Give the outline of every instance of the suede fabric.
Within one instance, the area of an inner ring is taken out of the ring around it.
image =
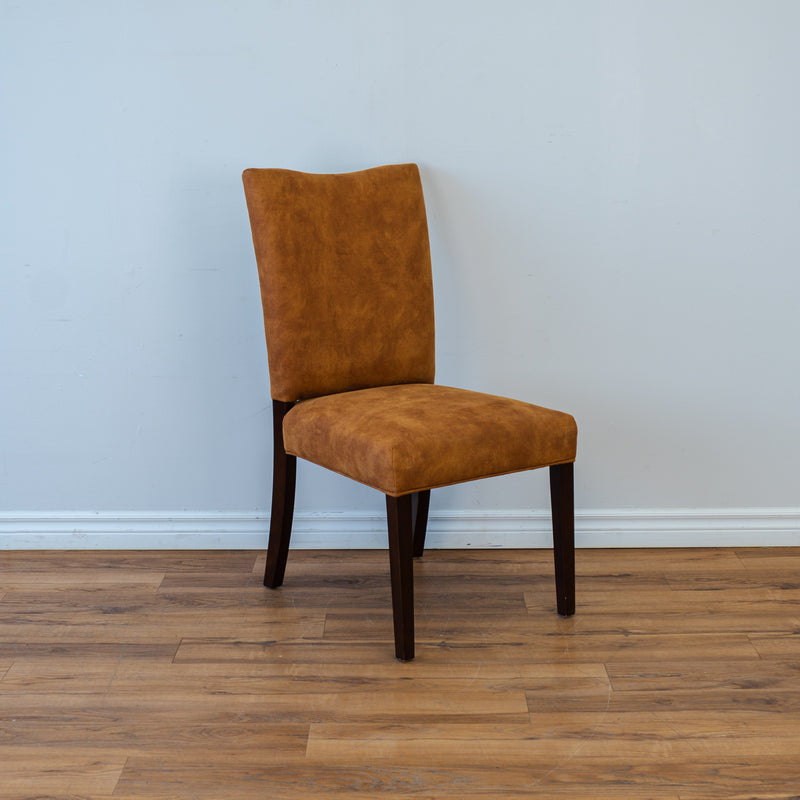
[[[303,173],[279,169],[247,169],[243,176],[261,288],[272,397],[277,400],[291,401],[373,386],[434,382],[434,307],[427,223],[419,171],[414,163],[379,167],[354,173],[331,175]]]
[[[501,397],[438,385],[415,384],[378,387],[301,401],[286,414],[283,425],[285,451],[332,470],[392,496],[397,496],[479,478],[575,461],[578,429],[572,415]]]

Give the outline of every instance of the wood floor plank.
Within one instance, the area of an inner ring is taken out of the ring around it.
[[[800,661],[767,661],[760,659],[756,661],[665,661],[658,663],[646,662],[632,663],[609,661],[606,665],[612,686],[615,691],[671,691],[679,687],[690,686],[694,689],[720,691],[735,693],[743,691],[800,692]]]
[[[702,591],[740,590],[744,593],[753,588],[791,589],[795,590],[800,588],[800,579],[796,576],[791,577],[786,575],[769,572],[760,574],[747,570],[740,574],[728,573],[676,573],[666,576],[666,580],[670,588],[677,590]]]
[[[119,667],[119,662],[110,661],[90,662],[82,662],[71,659],[60,659],[57,663],[38,661],[33,663],[19,658],[7,671],[0,682],[0,698],[12,694],[53,692],[59,694],[65,693],[74,694],[82,693],[91,696],[106,689],[112,681]]]
[[[766,716],[774,714],[788,714],[800,718],[800,695],[797,691],[777,692],[758,690],[740,691],[736,693],[724,692],[712,692],[701,689],[682,689],[677,686],[671,690],[621,692],[611,691],[607,700],[597,695],[571,695],[555,696],[532,693],[527,694],[530,709],[532,713],[572,710],[579,706],[587,711],[605,711],[612,713],[639,711],[649,708],[676,711],[731,711],[746,709],[762,712]]]
[[[0,575],[0,591],[7,595],[13,592],[24,592],[44,594],[68,592],[88,586],[105,586],[120,589],[156,592],[165,577],[164,571],[134,570],[108,570],[94,571],[90,569],[50,573],[45,572],[3,571]]]
[[[648,711],[619,713],[576,711],[557,711],[532,714],[528,723],[465,723],[458,721],[440,721],[430,724],[373,721],[311,724],[309,740],[397,740],[422,742],[427,740],[494,742],[556,739],[560,741],[587,742],[594,739],[617,743],[617,747],[625,749],[627,739],[637,739],[643,741],[679,741],[691,745],[694,752],[720,755],[743,754],[759,748],[759,743],[776,742],[776,752],[795,753],[800,734],[796,721],[791,715],[774,715],[769,730],[764,725],[760,712],[738,709],[733,711]]]
[[[407,765],[309,765],[264,768],[258,765],[239,765],[239,780],[232,786],[226,786],[225,797],[231,800],[268,796],[288,800],[312,797],[341,799],[346,796],[382,798],[405,796],[434,798],[515,797],[547,797],[551,796],[652,798],[658,800],[676,798],[675,790],[660,787],[642,794],[642,784],[632,787],[626,786],[626,776],[601,773],[601,781],[581,775],[563,793],[547,784],[545,793],[541,787],[551,774],[546,767],[502,769],[491,767],[475,767],[465,763],[450,769],[414,763]],[[160,797],[187,798],[218,798],[215,787],[223,785],[228,772],[222,763],[188,765],[184,771],[168,770],[145,759],[131,758],[116,790],[132,797],[152,797],[152,786],[168,790]],[[585,793],[590,788],[594,794]]]
[[[163,572],[168,571],[228,570],[242,572],[250,571],[254,562],[264,558],[263,551],[218,549],[220,550],[29,550],[3,551],[0,555],[0,578],[6,574],[56,574],[67,575],[73,572],[81,573],[90,570],[96,575],[104,571],[114,572],[136,570]],[[66,583],[73,582],[68,577]]]
[[[334,610],[344,613],[362,613],[366,610],[391,608],[390,582],[388,574],[366,578],[357,582],[344,579],[300,587],[294,584],[286,590],[267,590],[261,584],[261,577],[253,578],[251,584],[243,585],[232,575],[210,578],[201,585],[178,585],[165,581],[158,590],[157,597],[167,603],[189,605],[199,602],[215,607],[228,607],[255,606],[272,609],[302,607],[307,610],[317,609]],[[416,591],[416,607],[419,614],[427,608],[432,610],[450,607],[478,607],[502,613],[516,613],[524,608],[524,595],[514,581],[488,586],[474,586],[450,576],[446,579]],[[552,606],[553,589],[549,586],[546,594]]]
[[[148,667],[132,662],[71,671],[69,663],[57,669],[42,664],[14,666],[0,684],[0,701],[3,707],[18,713],[33,709],[45,709],[54,702],[54,696],[65,695],[74,703],[101,694],[98,707],[118,715],[124,712],[151,717],[178,706],[192,708],[201,707],[206,715],[235,712],[273,717],[306,716],[310,720],[361,717],[377,714],[388,716],[523,715],[528,711],[524,692],[532,686],[547,685],[547,679],[514,679],[499,686],[498,679],[481,680],[448,678],[420,680],[409,686],[405,677],[368,679],[322,678],[240,673],[231,675],[226,669],[210,675],[193,670],[191,675],[180,665]],[[568,683],[577,691],[586,691],[600,684],[600,690],[607,689],[607,679],[573,678]],[[564,678],[552,678],[548,681],[563,686]],[[24,694],[24,705],[17,701]]]
[[[0,797],[5,798],[23,797],[28,798],[91,796],[97,794],[110,794],[118,783],[127,758],[118,754],[109,754],[104,748],[84,748],[79,751],[71,747],[58,747],[46,748],[46,757],[40,745],[16,745],[3,743],[0,747],[2,759],[2,784],[0,790]]]
[[[758,658],[758,653],[747,637],[748,628],[739,625],[735,633],[708,633],[703,627],[700,632],[671,633],[666,623],[667,632],[658,632],[652,621],[641,633],[618,629],[604,630],[610,623],[600,623],[601,632],[592,632],[592,615],[563,619],[554,614],[511,618],[499,615],[476,614],[472,616],[465,613],[458,615],[434,613],[418,617],[416,625],[417,642],[422,644],[441,641],[461,644],[491,641],[513,643],[526,647],[528,659],[539,661],[561,657],[573,661],[582,660],[593,661],[615,658],[636,658],[636,654],[644,651],[657,657],[671,657],[677,646],[693,650],[693,658],[708,650],[709,657]],[[367,615],[327,614],[324,639],[331,641],[348,639],[389,641],[391,637],[391,614],[387,612]],[[776,627],[786,627],[787,623],[782,619],[767,622]],[[628,621],[632,627],[638,624],[634,618]]]
[[[286,800],[309,797],[340,798],[347,796],[387,797],[406,796],[440,798],[509,797],[654,798],[676,798],[679,791],[705,793],[705,797],[728,797],[733,792],[745,790],[780,791],[779,782],[784,782],[784,790],[799,778],[800,771],[792,769],[779,778],[772,777],[775,761],[765,758],[760,772],[740,759],[728,759],[723,763],[691,759],[658,759],[622,764],[618,754],[612,759],[594,758],[578,762],[574,759],[517,767],[473,766],[465,760],[454,767],[430,766],[426,763],[412,763],[405,765],[318,765],[262,767],[256,764],[238,764],[239,781],[225,789],[225,798],[252,798],[258,789],[268,796]],[[168,769],[145,758],[131,758],[116,790],[130,797],[153,797],[153,786],[175,798],[211,798],[216,787],[224,784],[228,773],[223,763],[188,764],[182,769]],[[671,778],[664,775],[664,765],[669,764]]]
[[[203,753],[225,747],[258,754],[274,763],[282,758],[304,758],[307,742],[309,723],[265,723],[264,719],[252,718],[244,720],[231,713],[215,714],[208,710],[197,712],[182,711],[136,722],[126,713],[118,713],[113,707],[86,713],[79,709],[73,714],[53,713],[52,708],[36,712],[30,709],[12,719],[4,717],[0,720],[0,743],[12,742],[16,745],[35,745],[41,748],[64,748],[92,749],[126,754],[140,752],[157,755],[169,762],[177,753]]]
[[[64,640],[55,642],[45,639],[41,641],[28,641],[0,642],[0,654],[7,654],[13,661],[24,660],[39,660],[50,661],[54,659],[67,658],[90,662],[103,661],[115,661],[134,659],[142,659],[158,663],[172,661],[178,648],[178,643],[168,643],[92,642]]]
[[[459,662],[463,665],[473,665],[480,662],[533,663],[551,663],[555,660],[568,664],[589,663],[614,659],[636,661],[651,657],[656,661],[672,659],[677,651],[689,652],[689,658],[717,660],[757,660],[760,654],[744,634],[718,634],[614,636],[610,635],[552,636],[530,634],[524,642],[480,641],[478,637],[458,636],[449,631],[448,639],[438,635],[428,640],[418,636],[415,662],[424,668],[430,664]],[[360,626],[351,639],[325,639],[321,641],[304,643],[210,639],[184,639],[178,649],[175,661],[274,661],[305,662],[322,658],[339,663],[364,664],[384,662],[391,640],[388,634],[381,638],[373,628],[371,637],[357,637],[356,633],[362,633]]]
[[[164,577],[158,589],[162,592],[167,592],[173,590],[190,590],[195,593],[217,588],[252,588],[258,590],[260,594],[265,594],[263,584],[263,577],[255,574],[229,570],[206,569],[190,571],[186,570],[174,571],[170,570]]]
[[[43,639],[112,643],[149,644],[178,642],[187,633],[202,631],[205,635],[223,637],[231,631],[230,610],[224,609],[216,614],[205,609],[202,616],[191,610],[166,613],[158,610],[108,613],[103,609],[88,609],[81,611],[54,609],[43,606],[39,610],[21,611],[17,608],[0,609],[0,640],[6,643]],[[294,613],[281,620],[262,609],[242,609],[237,622],[237,632],[245,638],[271,640],[286,640],[322,637],[326,618],[318,614],[303,615]]]
[[[324,640],[309,642],[251,641],[225,639],[183,638],[175,657],[175,662],[209,663],[232,662],[289,663],[305,664],[318,662],[357,665],[384,665],[387,661],[387,646],[391,652],[390,639],[371,641],[359,640],[354,636],[352,640]],[[535,650],[527,644],[465,641],[438,641],[429,643],[418,640],[414,665],[421,670],[433,665],[459,664],[458,669],[473,669],[483,663],[529,664],[534,663],[550,663],[546,657],[537,660]],[[726,655],[746,653],[748,658],[756,653],[752,648],[740,649],[738,641],[735,647],[723,649]],[[405,669],[403,664],[391,664],[389,669]],[[584,663],[596,663],[598,658],[587,658]],[[574,659],[574,663],[583,663],[584,659]],[[564,663],[573,663],[573,659],[567,658]]]
[[[762,573],[766,572],[775,575],[783,573],[791,579],[800,575],[800,554],[797,548],[748,548],[744,549],[736,548],[734,552],[748,572],[755,571]]]
[[[677,589],[670,585],[665,592],[660,586],[654,589],[640,586],[636,589],[637,601],[637,611],[658,611],[663,608],[665,612],[685,611],[693,607],[707,608],[713,610],[722,604],[740,605],[745,603],[758,604],[763,607],[767,604],[776,609],[786,605],[796,606],[800,601],[800,577],[796,588],[789,588],[784,581],[774,576],[766,575],[760,578],[748,578],[738,584],[720,588],[705,587],[701,582],[688,589]],[[602,612],[619,608],[619,600],[612,597],[612,591],[594,586],[590,589],[584,587],[580,593],[581,609]],[[540,605],[546,597],[525,591],[525,597]]]
[[[105,702],[109,708],[136,710],[140,713],[155,713],[171,708],[177,701],[191,703],[203,700],[209,713],[232,711],[245,714],[257,714],[277,720],[297,720],[320,721],[367,717],[379,714],[388,717],[415,717],[524,715],[528,710],[524,692],[520,690],[504,692],[502,696],[492,690],[478,689],[444,694],[434,691],[418,691],[411,698],[406,691],[389,689],[377,695],[373,692],[336,690],[304,693],[271,692],[268,684],[262,692],[212,696],[202,692],[187,692],[183,695],[159,694],[143,699],[115,690],[109,693]]]
[[[217,595],[197,601],[184,596],[131,594],[83,592],[68,594],[57,600],[10,593],[0,606],[0,625],[28,624],[101,626],[109,624],[129,626],[133,629],[172,626],[180,626],[182,630],[213,628],[220,624],[227,624],[229,633],[231,615],[235,610],[237,620],[246,624],[257,623],[295,623],[311,620],[318,622],[325,618],[319,610],[282,606],[274,607],[264,602],[244,603],[228,596],[223,597],[219,605],[215,602]]]
[[[754,608],[755,603],[730,602],[713,604],[705,608],[699,603],[688,605],[684,600],[667,603],[659,611],[639,607],[636,614],[623,618],[612,607],[606,610],[587,608],[568,622],[570,632],[574,634],[609,634],[614,633],[622,635],[661,634],[748,633],[756,629],[766,633],[792,632],[800,626],[800,604],[786,603],[780,606],[766,602],[759,603],[761,610]],[[530,611],[541,619],[542,609],[534,607]]]
[[[498,769],[527,768],[534,774],[544,774],[557,762],[576,758],[612,760],[618,758],[622,747],[629,762],[642,761],[655,762],[689,758],[700,754],[698,743],[664,738],[645,739],[636,735],[626,739],[617,738],[612,740],[599,736],[580,741],[550,737],[537,739],[531,737],[513,740],[441,739],[414,740],[352,739],[333,739],[311,738],[306,756],[311,764],[348,764],[357,761],[361,764],[400,763],[424,763],[430,753],[435,752],[437,764],[456,767],[466,764]],[[779,744],[773,737],[760,741],[748,740],[741,756],[776,754],[775,746]],[[776,751],[786,757],[793,756],[799,740],[794,739]],[[711,748],[711,754],[716,756],[715,748]]]
[[[186,625],[180,620],[172,620],[159,626],[157,616],[150,624],[128,630],[124,622],[116,621],[99,624],[89,624],[49,623],[45,621],[27,626],[29,636],[42,638],[47,637],[56,643],[60,640],[111,644],[170,644],[179,642]],[[266,641],[316,639],[321,637],[325,620],[310,618],[299,622],[255,622],[238,626],[241,634],[245,639]],[[20,627],[14,623],[6,624],[0,623],[0,637],[8,642],[20,642]],[[230,629],[230,624],[220,620],[205,627],[211,635],[218,634],[221,639]]]
[[[726,730],[722,714],[715,715],[715,726],[709,726],[704,734],[684,735],[697,719],[681,721],[678,714],[595,714],[593,719],[574,714],[569,722],[559,724],[559,715],[533,717],[530,725],[469,725],[443,723],[429,726],[352,724],[340,725],[312,725],[309,740],[308,758],[313,762],[333,764],[350,764],[356,752],[368,762],[416,763],[432,752],[440,765],[457,764],[467,759],[471,765],[521,766],[567,758],[610,759],[622,751],[630,763],[645,762],[719,759],[723,761],[750,756],[762,758],[793,758],[800,745],[800,733],[794,724],[779,725],[770,733],[740,727],[735,736]],[[683,731],[673,725],[677,720]]]
[[[530,661],[488,661],[484,662],[464,660],[451,661],[444,658],[439,660],[429,659],[425,662],[396,663],[388,669],[385,663],[366,663],[359,665],[359,677],[363,679],[393,676],[412,679],[416,682],[430,678],[493,681],[514,681],[521,679],[531,682],[538,680],[592,680],[607,686],[609,682],[605,667],[602,663],[534,663]],[[283,667],[290,669],[292,675],[308,678],[339,678],[352,676],[352,667],[349,663],[295,663]]]
[[[800,660],[800,629],[796,628],[792,631],[784,632],[762,631],[757,634],[751,634],[749,638],[753,646],[762,658],[792,659]]]

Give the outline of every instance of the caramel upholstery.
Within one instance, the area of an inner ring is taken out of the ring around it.
[[[397,496],[489,476],[570,462],[575,460],[577,429],[573,416],[511,399],[438,385],[412,384],[366,389],[307,400],[294,406],[283,419],[285,451],[356,480],[389,495]]]
[[[283,170],[248,169],[243,176],[259,272],[268,354],[272,398],[287,401],[373,386],[406,383],[432,383],[434,378],[434,327],[432,278],[425,208],[416,165],[401,165],[342,175],[315,175]]]
[[[338,175],[314,175],[278,169],[249,169],[243,176],[260,281],[273,403],[273,490],[265,585],[275,589],[283,583],[292,525],[297,456],[379,489],[386,497],[396,657],[406,661],[414,657],[412,557],[423,553],[430,490],[451,483],[549,466],[553,520],[557,607],[562,615],[574,614],[574,552],[573,463],[576,453],[577,427],[571,415],[515,400],[434,384],[434,327],[432,281],[426,216],[419,171],[413,163]]]

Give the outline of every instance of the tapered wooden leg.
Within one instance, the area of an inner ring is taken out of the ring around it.
[[[282,584],[287,560],[292,527],[296,477],[296,457],[285,453],[282,427],[284,415],[293,407],[293,403],[273,400],[273,437],[274,443],[272,500],[267,558],[264,580],[264,585],[270,588],[277,588]]]
[[[418,558],[423,556],[426,534],[429,508],[430,498],[430,489],[412,494],[413,544],[413,557]]]
[[[575,573],[574,550],[574,478],[573,463],[550,466],[550,481],[556,589],[558,614],[569,617],[575,613]]]
[[[414,657],[414,615],[412,539],[413,535],[412,496],[391,497],[386,495],[392,598],[395,647],[396,657],[402,661],[411,661]]]

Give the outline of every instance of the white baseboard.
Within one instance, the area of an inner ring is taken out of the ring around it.
[[[0,512],[0,550],[38,549],[263,549],[267,544],[268,515],[239,512],[63,512]],[[577,510],[576,515],[576,546],[581,547],[659,547],[800,546],[800,508],[752,508],[748,509],[701,509]],[[456,510],[431,512],[426,545],[432,548],[542,548],[551,546],[550,512],[518,510],[475,512]],[[386,521],[382,515],[353,512],[296,513],[293,527],[292,546],[298,549],[370,549],[386,547]]]

